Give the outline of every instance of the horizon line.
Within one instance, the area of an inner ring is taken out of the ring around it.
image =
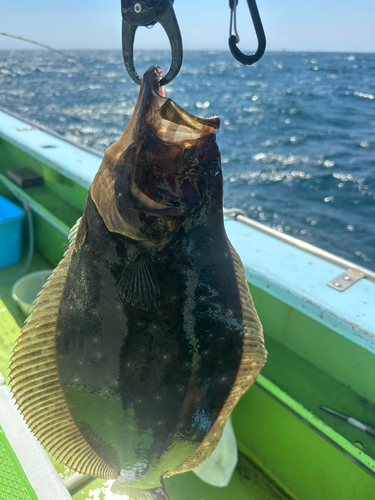
[[[324,50],[318,49],[314,50],[308,49],[309,50],[297,49],[271,49],[266,51],[264,55],[275,52],[280,53],[344,53],[371,54],[375,54],[375,51],[351,50],[352,51],[344,50]],[[55,50],[64,51],[117,51],[122,52],[121,48],[81,48],[54,48]],[[46,50],[52,50],[47,48],[36,49],[32,48],[0,48],[0,52],[19,51],[35,51],[42,52]],[[184,52],[206,52],[210,53],[217,52],[230,52],[229,47],[226,49],[184,49]],[[137,49],[133,52],[170,52],[170,49]]]

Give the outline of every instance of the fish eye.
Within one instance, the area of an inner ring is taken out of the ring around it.
[[[199,166],[198,152],[196,147],[192,146],[193,147],[186,148],[183,153],[183,160],[188,166],[195,167]]]

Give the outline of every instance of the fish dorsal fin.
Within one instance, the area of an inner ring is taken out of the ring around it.
[[[231,391],[217,419],[205,438],[190,456],[181,463],[178,467],[164,475],[164,479],[178,473],[186,472],[193,469],[199,465],[208,458],[215,448],[222,435],[225,424],[230,415],[240,398],[256,379],[267,359],[267,352],[264,346],[264,342],[262,326],[256,312],[248,286],[245,271],[238,255],[227,238],[227,243],[229,248],[233,263],[236,276],[239,295],[242,309],[243,331],[243,342],[242,357],[236,379]]]
[[[18,406],[29,427],[44,447],[58,460],[80,473],[106,479],[114,479],[118,477],[120,472],[119,468],[105,461],[89,444],[77,426],[70,412],[60,381],[57,364],[55,343],[57,318],[62,294],[66,280],[77,233],[77,222],[72,231],[72,243],[59,264],[41,291],[23,329],[14,349],[10,365],[10,385]]]
[[[122,272],[117,288],[119,294],[121,299],[135,307],[145,310],[150,310],[154,308],[158,305],[160,294],[160,290],[158,281],[151,256],[145,250],[136,248],[134,254]]]

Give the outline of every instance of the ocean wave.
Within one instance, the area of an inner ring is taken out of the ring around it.
[[[373,100],[375,99],[375,95],[374,95],[370,93],[361,92],[357,91],[354,91],[353,94],[355,96],[362,98]]]
[[[288,183],[292,182],[297,179],[311,179],[311,174],[303,171],[297,170],[289,171],[283,170],[279,171],[275,170],[269,170],[267,171],[260,171],[242,172],[234,174],[228,174],[224,176],[224,181],[230,183],[245,182],[250,185],[256,182],[263,183],[271,183],[284,182]]]

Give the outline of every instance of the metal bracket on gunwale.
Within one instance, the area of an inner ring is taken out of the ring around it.
[[[365,277],[365,274],[357,270],[349,268],[343,273],[328,282],[327,281],[327,285],[333,288],[338,291],[342,292],[357,282],[361,279]]]
[[[223,213],[225,217],[235,220],[260,231],[311,254],[343,268],[347,268],[346,272],[343,273],[328,282],[327,285],[338,291],[344,291],[362,278],[375,282],[375,272],[342,258],[289,235],[279,232],[272,228],[248,218],[242,210],[237,208],[227,209],[224,208]]]

